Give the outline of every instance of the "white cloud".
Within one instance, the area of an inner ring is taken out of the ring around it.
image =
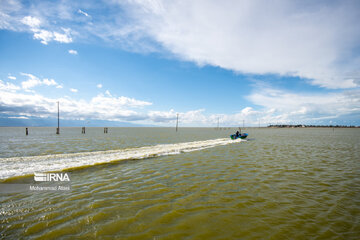
[[[358,86],[348,75],[358,69],[360,62],[359,50],[355,50],[360,43],[360,32],[358,28],[358,8],[357,3],[350,1],[336,1],[325,6],[323,2],[312,2],[307,4],[297,1],[277,1],[273,2],[254,0],[215,2],[203,0],[197,1],[133,1],[133,7],[129,11],[135,19],[133,23],[138,31],[152,38],[173,53],[183,59],[196,62],[200,65],[208,64],[244,73],[264,74],[271,73],[296,76],[312,79],[310,83],[328,88],[349,88]],[[358,71],[356,77],[360,76]]]
[[[104,86],[101,84],[97,84],[97,88],[102,88]]]
[[[78,13],[79,13],[87,17],[91,17],[90,16],[89,14],[85,12],[80,9],[79,8]]]
[[[25,30],[33,32],[34,39],[40,40],[46,46],[49,42],[54,41],[62,43],[71,43],[73,40],[71,36],[72,30],[69,28],[59,27],[55,25],[53,26],[49,25],[49,21],[47,21],[43,24],[41,20],[37,17],[31,16],[25,16],[19,21],[30,28]],[[23,30],[22,28],[16,25],[17,24],[16,20],[12,19],[13,24],[15,29],[18,28],[19,31]],[[0,22],[6,17],[1,15],[1,10],[0,13]],[[6,26],[1,27],[0,23],[0,28],[10,28]],[[35,14],[39,14],[38,12]],[[46,9],[49,10],[51,9]],[[11,23],[6,23],[9,24]]]
[[[29,118],[24,116],[20,116],[18,117],[9,117],[7,118],[14,119],[29,119]]]
[[[49,41],[51,41],[53,38],[53,33],[49,31],[45,30],[37,30],[34,34],[34,39],[36,39],[41,40],[41,44],[42,43],[45,45],[47,45]]]
[[[49,79],[45,78],[42,80],[38,78],[38,77],[28,73],[21,73],[21,75],[25,76],[28,78],[27,80],[22,82],[21,84],[23,89],[27,90],[34,87],[43,85],[50,86],[54,86],[57,88],[62,88],[62,86],[57,83],[54,79]]]
[[[181,112],[179,117],[182,123],[188,124],[191,125],[199,125],[197,126],[206,125],[204,126],[211,124],[211,123],[213,120],[213,116],[206,116],[205,113],[205,109],[197,109],[199,110],[194,110],[183,113],[182,114]]]
[[[218,119],[221,126],[242,126],[243,120],[245,120],[245,125],[257,126],[260,120],[262,126],[272,123],[286,123],[299,124],[307,123],[312,124],[321,121],[327,121],[339,119],[346,119],[347,116],[358,116],[360,112],[360,90],[350,90],[341,92],[309,94],[295,93],[266,87],[258,88],[246,98],[258,106],[256,110],[254,107],[246,107],[233,114],[207,114],[205,109],[200,109],[183,112],[177,112],[172,109],[169,111],[160,111],[152,110],[143,112],[143,108],[153,105],[152,103],[122,96],[118,97],[106,94],[99,94],[93,97],[88,101],[80,99],[77,100],[70,97],[64,97],[59,99],[49,98],[36,93],[28,89],[24,89],[25,93],[20,92],[20,87],[10,83],[5,83],[0,80],[0,106],[4,109],[3,113],[11,115],[17,115],[43,117],[52,117],[56,112],[56,102],[60,100],[61,106],[62,116],[67,119],[95,119],[119,121],[139,121],[145,123],[150,123],[163,126],[174,126],[177,114],[179,114],[179,121],[181,126],[217,126]],[[47,85],[54,85],[53,81],[47,79]],[[34,79],[37,78],[30,74],[26,74]]]
[[[76,93],[78,92],[78,90],[73,88],[70,88],[70,91]]]
[[[4,83],[1,79],[0,82],[0,90],[10,91],[13,92],[20,89],[20,87],[8,82]]]
[[[166,125],[172,125],[176,124],[177,114],[179,114],[179,122],[181,126],[216,126],[219,117],[224,124],[223,119],[229,116],[223,114],[219,115],[210,115],[210,116],[205,113],[205,109],[201,109],[184,112],[177,112],[172,109],[169,111],[149,111],[148,115],[150,120],[161,125],[165,124]],[[232,124],[234,123],[228,120],[226,124]]]
[[[243,73],[262,74],[276,74],[297,76],[309,79],[309,83],[326,88],[352,88],[360,85],[360,73],[358,69],[360,59],[358,47],[360,43],[360,32],[357,24],[359,17],[358,13],[359,5],[356,1],[347,0],[328,3],[321,1],[313,1],[305,4],[301,1],[291,1],[281,0],[270,3],[264,0],[228,0],[224,2],[180,0],[170,1],[160,0],[156,1],[109,1],[101,4],[105,10],[112,9],[106,14],[99,14],[91,21],[84,21],[83,16],[91,16],[80,8],[89,9],[89,5],[74,4],[67,2],[60,2],[54,5],[35,3],[30,12],[25,5],[5,3],[0,15],[0,28],[22,31],[30,31],[23,26],[26,25],[34,34],[34,38],[39,40],[44,44],[54,41],[68,43],[73,41],[73,34],[85,41],[94,36],[132,51],[162,51],[164,48],[179,58],[203,65],[207,64]],[[46,9],[46,11],[36,11],[32,9]],[[99,3],[92,2],[95,9]]]
[[[9,91],[9,89],[2,89],[0,86],[0,106],[7,110],[2,112],[9,115],[17,115],[43,117],[54,117],[57,112],[57,101],[60,102],[62,117],[66,119],[95,119],[121,121],[131,121],[148,119],[147,115],[134,110],[134,108],[139,109],[143,107],[151,105],[152,103],[135,99],[122,96],[120,97],[110,97],[100,94],[94,97],[90,101],[82,100],[76,100],[69,97],[65,97],[57,99],[53,98],[48,98],[36,93],[18,93]]]
[[[23,89],[28,89],[42,84],[42,81],[38,78],[35,76],[31,74],[23,73],[21,73],[21,75],[29,77],[28,78],[28,80],[22,82],[21,84]]]
[[[30,32],[44,44],[54,41],[65,43],[72,42],[74,36],[84,39],[94,36],[99,37],[112,44],[136,51],[161,51],[165,48],[176,57],[202,65],[209,64],[238,72],[260,74],[272,73],[310,78],[309,83],[328,88],[348,88],[360,86],[360,58],[358,48],[360,44],[360,32],[357,25],[359,4],[354,1],[333,1],[324,5],[323,1],[304,4],[300,1],[277,1],[273,2],[252,0],[216,2],[208,1],[113,1],[104,3],[104,9],[112,9],[108,15],[98,15],[89,21],[79,10],[80,5],[63,2],[51,5],[38,2],[34,3],[32,8],[28,9],[19,2],[3,2],[0,11],[0,29]],[[250,94],[248,99],[260,107],[239,109],[238,113],[227,115],[223,114],[207,115],[203,109],[180,113],[183,122],[191,123],[216,124],[218,116],[225,123],[235,123],[244,118],[255,122],[258,117],[265,121],[292,121],[296,119],[326,119],[354,112],[358,113],[358,91],[316,94],[293,93],[273,88],[261,88]],[[171,111],[152,111],[147,114],[156,122],[173,122],[175,111]],[[62,89],[62,85],[46,84],[44,79],[28,76],[29,80],[21,83],[24,91],[30,91],[33,86],[47,85]],[[8,91],[17,91],[19,87],[2,82],[2,88]],[[107,90],[102,97],[116,99]],[[128,116],[144,117],[140,114],[131,112]]]
[[[15,80],[16,80],[16,77],[11,75],[10,76],[9,74],[8,79]]]
[[[65,1],[52,4],[45,4],[41,2],[33,3],[31,9],[20,2],[4,2],[0,12],[0,28],[18,31],[32,31],[35,39],[39,39],[44,44],[54,41],[68,43],[73,41],[73,35],[85,41],[94,36],[132,51],[161,51],[165,49],[177,57],[203,65],[207,64],[243,73],[264,74],[268,73],[303,77],[310,79],[308,83],[327,88],[352,88],[360,85],[360,73],[358,69],[360,59],[358,47],[360,43],[360,31],[358,30],[359,2],[350,0],[325,2],[321,1],[308,2],[279,0],[271,3],[265,0],[228,0],[224,2],[201,0],[195,1],[187,0],[159,1],[106,1],[100,5],[108,14],[99,13],[90,21],[84,21],[84,16],[91,16],[81,9],[99,8],[99,3],[90,1],[90,5],[75,4]]]
[[[54,32],[56,31],[53,32],[45,30],[40,30],[36,29],[35,31],[34,29],[34,38],[39,40],[45,45],[46,45],[51,41],[56,41],[62,43],[68,43],[72,42],[72,39],[70,35],[70,30],[68,29],[63,29],[64,31],[64,33]]]
[[[308,122],[312,122],[323,119],[341,118],[343,116],[360,113],[360,90],[351,90],[334,93],[319,93],[315,94],[295,93],[269,88],[258,89],[247,97],[248,99],[255,104],[263,107],[263,109],[257,113],[257,117],[261,119],[265,122],[271,123]]]
[[[171,110],[167,112],[165,111],[150,111],[148,115],[149,115],[150,119],[155,122],[169,122],[177,119],[177,114],[172,108]]]
[[[268,88],[259,88],[246,98],[253,103],[259,106],[257,111],[252,107],[246,107],[233,114],[206,114],[205,109],[201,109],[179,113],[179,121],[182,126],[217,126],[218,120],[221,126],[242,126],[244,120],[245,126],[258,126],[259,122],[263,126],[270,124],[315,124],[325,120],[327,125],[331,119],[346,120],[348,116],[356,116],[360,115],[360,90],[351,90],[335,93],[328,93],[306,94],[288,92],[283,90]],[[176,114],[178,113],[172,110],[169,111],[150,111],[148,115],[151,120],[155,123],[169,125],[174,125],[176,121]]]
[[[144,101],[137,100],[133,98],[123,97],[125,96],[118,97],[114,97],[108,94],[108,96],[104,96],[103,94],[100,94],[93,98],[91,102],[93,103],[100,104],[100,103],[105,105],[120,106],[138,107],[142,107],[152,105],[152,103]]]
[[[174,125],[177,118],[177,114],[179,114],[179,122],[181,126],[205,126],[216,127],[219,120],[220,126],[238,126],[242,125],[242,120],[246,119],[247,123],[257,121],[256,118],[259,114],[259,112],[254,110],[250,107],[246,107],[236,114],[215,114],[207,115],[205,109],[192,110],[185,112],[180,112],[178,113],[173,110],[167,111],[150,111],[148,115],[151,120],[155,123],[163,124],[168,125]]]
[[[54,36],[53,40],[61,43],[69,43],[73,41],[70,35],[70,31],[72,31],[68,28],[62,28],[62,29],[64,32],[65,33],[53,32],[53,36]]]
[[[54,79],[50,79],[50,80],[46,78],[45,79],[44,78],[42,82],[44,85],[51,86],[57,86],[58,85],[55,81]]]
[[[68,51],[69,53],[73,55],[77,55],[79,53],[75,50],[72,50],[72,49]]]
[[[41,22],[38,18],[30,16],[25,16],[27,17],[22,18],[21,22],[26,25],[30,26],[32,28],[38,28],[40,26]]]
[[[41,80],[37,79],[30,79],[26,81],[23,81],[22,83],[22,87],[23,89],[27,89],[32,88],[38,85],[41,85],[42,81],[41,83]]]

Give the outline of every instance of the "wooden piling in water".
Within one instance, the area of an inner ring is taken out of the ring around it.
[[[176,133],[178,130],[178,118],[179,114],[177,112],[177,116],[176,129]]]
[[[28,135],[28,128],[26,128],[26,135]]]
[[[57,102],[58,106],[58,126],[56,130],[56,134],[59,134],[60,133],[59,120],[59,101]]]
[[[108,127],[104,128],[104,134],[107,134],[108,132],[108,128],[106,128]]]
[[[85,127],[82,127],[82,134],[85,134]]]

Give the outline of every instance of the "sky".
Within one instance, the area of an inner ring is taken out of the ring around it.
[[[224,126],[242,126],[244,121],[246,126],[264,126],[276,124],[360,125],[360,23],[360,2],[344,0],[335,1],[235,0],[214,1],[202,0],[163,1],[159,0],[41,1],[0,0],[0,126],[25,125],[55,125],[57,116],[57,101],[60,105],[61,122],[84,126],[93,124],[112,126],[174,126],[179,113],[179,126],[207,127]]]

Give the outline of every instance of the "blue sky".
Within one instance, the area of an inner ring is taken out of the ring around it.
[[[62,120],[66,121],[122,123],[158,126],[173,126],[178,112],[182,126],[216,126],[218,118],[223,126],[240,126],[245,119],[246,125],[263,126],[271,123],[360,125],[360,28],[357,23],[360,18],[360,4],[356,1],[310,1],[306,4],[302,1],[276,1],[269,5],[268,1],[224,1],[220,4],[212,1],[13,1],[1,1],[0,16],[0,113],[2,125],[9,125],[18,120],[25,121],[53,120],[57,113],[56,102],[60,102]]]

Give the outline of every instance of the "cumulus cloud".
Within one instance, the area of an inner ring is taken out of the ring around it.
[[[258,124],[265,126],[269,124],[320,124],[324,123],[328,124],[330,120],[346,120],[348,116],[360,116],[360,90],[349,90],[333,93],[320,93],[314,94],[300,93],[296,93],[278,89],[264,87],[257,89],[246,98],[257,106],[255,110],[254,107],[246,107],[233,114],[207,114],[205,109],[201,109],[184,112],[179,112],[179,122],[184,126],[217,126],[218,120],[221,126],[242,126],[244,121],[246,126],[258,126]],[[150,111],[148,115],[153,122],[161,124],[175,124],[177,111],[171,110],[169,111]]]
[[[207,114],[205,109],[192,110],[185,112],[175,112],[174,110],[166,111],[150,111],[148,115],[151,120],[155,123],[169,125],[175,124],[177,118],[177,114],[179,114],[179,121],[182,126],[204,126],[213,127],[217,126],[218,122],[220,123],[220,126],[238,126],[242,125],[242,121],[246,120],[249,125],[250,121],[252,125],[258,121],[257,118],[261,112],[253,110],[251,107],[247,107],[234,114]]]
[[[154,110],[144,111],[144,108],[152,105],[153,103],[123,96],[118,97],[110,94],[99,94],[93,97],[89,100],[75,99],[69,97],[65,97],[57,99],[46,97],[34,92],[22,92],[20,87],[8,82],[4,82],[0,80],[0,104],[1,112],[12,116],[14,115],[44,117],[52,117],[56,112],[56,102],[60,100],[62,112],[62,116],[67,119],[92,119],[122,121],[139,121],[145,123],[150,123],[163,126],[171,126],[175,124],[178,113],[181,126],[217,126],[218,120],[221,126],[242,126],[244,120],[246,126],[257,126],[260,121],[262,126],[273,123],[291,123],[293,124],[314,123],[339,119],[346,119],[346,116],[359,116],[360,108],[360,90],[350,90],[339,92],[310,94],[302,93],[296,93],[283,90],[266,87],[258,88],[247,97],[249,101],[257,105],[257,107],[245,107],[232,114],[207,114],[205,109],[192,110],[185,112],[178,112],[173,109],[166,111],[158,111]],[[50,80],[46,80],[46,84],[51,85],[55,84]]]
[[[34,16],[29,15],[24,17],[19,22],[24,25],[29,27],[29,29],[33,34],[34,39],[40,40],[46,46],[49,42],[54,41],[62,43],[69,43],[73,41],[71,35],[71,28],[57,27],[59,29],[57,30],[46,29],[49,28],[53,28],[47,24],[44,24],[39,18]],[[10,24],[14,25],[13,29],[16,29],[21,31],[27,29],[24,29],[20,26],[18,26],[18,22],[14,19],[5,17],[4,14],[0,14],[0,21],[9,21],[12,23],[7,23],[6,25]],[[8,28],[6,26],[2,27],[0,24],[0,28]]]
[[[34,39],[36,39],[41,40],[41,44],[42,43],[45,45],[47,45],[49,41],[51,41],[53,38],[53,33],[49,31],[45,30],[36,30],[34,34]]]
[[[248,99],[257,105],[261,106],[263,109],[256,114],[263,122],[272,123],[306,122],[312,122],[324,119],[331,119],[340,118],[347,115],[353,114],[358,115],[360,111],[360,90],[347,90],[342,92],[330,93],[318,93],[314,94],[304,93],[297,93],[271,88],[265,88],[261,89],[258,89],[248,96]]]
[[[79,53],[75,50],[72,50],[72,49],[68,51],[70,53],[68,54],[76,55]]]
[[[222,126],[236,126],[242,123],[242,119],[253,120],[253,114],[257,115],[259,112],[254,111],[249,107],[242,109],[239,114],[207,114],[205,109],[192,110],[185,112],[176,112],[172,109],[169,111],[149,111],[148,115],[151,120],[155,123],[169,125],[175,124],[177,117],[177,113],[179,116],[179,121],[182,126],[217,126],[218,120]]]
[[[70,91],[74,93],[77,93],[78,91],[78,89],[70,88]]]
[[[22,18],[21,22],[26,25],[30,26],[30,27],[35,29],[36,28],[40,27],[41,22],[38,18],[31,16],[27,16],[23,18]]]
[[[167,112],[165,111],[150,111],[149,114],[150,119],[155,122],[164,123],[171,122],[171,121],[176,119],[177,118],[177,114],[172,108],[171,110]]]
[[[120,121],[134,121],[149,120],[148,114],[143,112],[142,108],[153,105],[151,102],[143,101],[133,98],[122,96],[118,97],[107,90],[105,94],[99,94],[93,97],[89,100],[75,99],[66,96],[61,98],[56,98],[47,97],[36,92],[31,89],[37,86],[54,86],[58,88],[63,88],[53,79],[45,78],[41,79],[33,74],[27,73],[19,73],[28,79],[20,83],[21,87],[9,82],[0,81],[0,112],[11,116],[15,115],[41,117],[52,117],[57,110],[56,105],[57,101],[61,102],[62,116],[67,119],[94,119]],[[77,89],[71,88],[70,91],[77,92]]]
[[[26,73],[21,73],[22,76],[26,76],[28,79],[25,81],[21,82],[21,85],[23,89],[29,89],[34,87],[43,85],[48,86],[54,86],[57,88],[62,88],[62,86],[57,83],[54,79],[50,79],[46,78],[42,79],[42,80],[36,76],[32,74]]]
[[[103,87],[102,84],[97,84],[97,88],[102,88]]]
[[[58,85],[55,81],[54,79],[50,79],[50,80],[46,78],[45,79],[44,78],[42,82],[44,85],[51,86],[57,86]]]
[[[142,107],[152,105],[152,103],[144,101],[137,100],[133,98],[123,97],[125,96],[118,97],[114,97],[110,94],[111,95],[107,94],[107,96],[102,95],[104,94],[99,94],[90,101],[93,103],[107,105],[116,106],[120,107],[121,106],[138,107]]]
[[[62,28],[63,32],[64,33],[54,32],[53,31],[53,36],[54,36],[53,40],[61,43],[69,43],[73,41],[70,34],[71,30],[72,29],[66,28]]]
[[[53,117],[57,110],[57,101],[60,102],[62,117],[66,119],[95,119],[121,121],[132,121],[148,119],[148,116],[144,113],[135,110],[152,104],[152,103],[122,96],[120,97],[111,97],[100,94],[92,98],[88,101],[80,99],[80,100],[73,99],[69,97],[58,98],[58,99],[46,97],[37,93],[22,93],[10,91],[6,84],[5,85],[0,80],[0,102],[1,112],[10,115],[16,115],[42,117]]]
[[[68,43],[72,42],[72,39],[70,35],[70,29],[63,29],[64,33],[54,32],[56,31],[51,31],[40,29],[33,29],[34,35],[34,39],[42,40],[40,41],[45,45],[46,45],[51,41],[56,41],[62,43]]]
[[[72,37],[71,36],[71,28],[57,27],[57,30],[46,29],[48,28],[52,28],[54,27],[47,25],[49,24],[43,24],[41,20],[37,17],[28,15],[22,18],[20,21],[22,24],[29,27],[29,29],[22,29],[24,28],[20,26],[19,27],[17,21],[13,19],[12,20],[11,24],[14,25],[13,29],[16,29],[21,31],[24,30],[30,30],[33,34],[34,39],[40,40],[44,45],[47,45],[49,42],[54,41],[62,43],[69,43],[73,41]],[[6,18],[6,17],[0,14],[0,21],[11,21],[11,18]],[[7,19],[1,19],[1,17],[3,17]],[[7,28],[6,26],[2,28]]]
[[[20,87],[8,82],[3,82],[1,79],[0,82],[0,90],[3,90],[13,92],[20,89]]]
[[[16,77],[11,75],[10,76],[9,74],[8,79],[15,80],[16,80]]]

